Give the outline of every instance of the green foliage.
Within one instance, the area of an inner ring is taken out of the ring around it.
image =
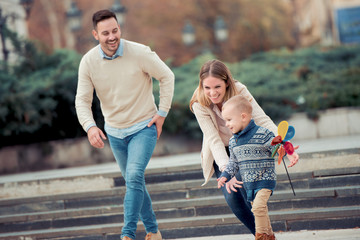
[[[315,47],[291,51],[284,49],[255,54],[243,61],[235,63],[226,63],[235,78],[246,85],[259,104],[274,121],[285,119],[295,112],[306,112],[315,119],[318,111],[330,108],[349,106],[360,106],[360,45],[342,46],[329,48]],[[76,137],[85,134],[77,120],[74,104],[77,81],[77,72],[81,56],[71,50],[58,50],[48,55],[31,42],[18,40],[15,35],[9,35],[13,42],[20,59],[14,65],[0,71],[0,126],[1,146]],[[198,74],[201,67],[206,61],[215,58],[211,53],[199,56],[183,66],[172,69],[175,75],[175,90],[172,108],[165,122],[164,131],[173,134],[185,134],[193,138],[201,138],[201,132],[194,115],[189,108],[189,102],[195,89],[198,85]],[[103,120],[97,97],[93,106],[94,116],[99,126],[103,126]],[[154,81],[154,94],[158,103],[158,81]]]
[[[291,51],[283,49],[255,54],[242,62],[234,63],[226,63],[232,73],[234,78],[245,84],[265,112],[275,121],[283,120],[289,117],[295,112],[307,112],[309,117],[316,118],[319,110],[331,108],[350,106],[360,106],[360,46],[319,47],[314,47]],[[214,58],[210,55],[205,55],[194,59],[186,65],[173,69],[176,77],[176,86],[173,107],[164,126],[170,133],[185,133],[193,136],[202,136],[193,114],[189,114],[188,104],[194,90],[198,84],[198,73],[201,66],[205,61]]]
[[[316,112],[324,109],[348,106],[360,106],[360,100],[359,82],[360,60],[360,46],[340,46],[331,48],[317,47],[302,49],[292,52],[285,50],[273,51],[254,55],[245,61],[240,63],[233,64],[231,68],[235,74],[249,89],[266,112],[275,120],[284,119],[288,117],[294,112],[304,111],[309,113],[309,116],[316,118]]]
[[[80,57],[77,53],[67,50],[58,50],[53,53],[48,55],[43,52],[38,50],[34,44],[28,41],[15,41],[14,45],[18,54],[21,56],[17,64],[7,71],[0,71],[1,94],[0,97],[0,133],[2,141],[2,145],[25,143],[56,139],[67,137],[73,137],[80,134],[76,121],[74,102],[77,80],[77,71]]]

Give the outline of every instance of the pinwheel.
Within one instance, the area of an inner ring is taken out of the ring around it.
[[[272,141],[271,145],[275,146],[275,147],[272,153],[272,157],[274,157],[277,152],[279,154],[278,159],[278,164],[280,164],[282,160],[283,161],[286,172],[292,189],[294,195],[296,195],[289,175],[284,159],[284,156],[287,154],[292,155],[294,152],[294,148],[291,142],[288,141],[294,137],[295,133],[295,130],[293,126],[289,126],[288,122],[287,121],[283,121],[279,123],[278,128],[278,136],[275,137]]]

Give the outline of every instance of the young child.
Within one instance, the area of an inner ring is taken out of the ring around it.
[[[268,200],[276,186],[275,160],[271,156],[274,146],[271,145],[272,139],[276,136],[272,132],[265,128],[256,125],[252,117],[252,107],[250,102],[244,97],[237,95],[225,102],[222,108],[222,116],[226,123],[226,126],[232,131],[233,135],[229,141],[230,159],[224,171],[218,180],[218,188],[222,187],[230,179],[239,171],[242,179],[242,183],[247,195],[247,200],[251,202],[253,215],[254,213],[256,231],[255,240],[275,240],[275,236],[271,227],[267,204]],[[234,191],[233,185],[231,188]]]

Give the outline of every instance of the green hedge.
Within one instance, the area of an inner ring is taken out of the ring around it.
[[[227,63],[235,78],[245,84],[267,114],[275,121],[288,118],[295,112],[307,112],[310,118],[316,118],[319,110],[338,107],[351,106],[360,106],[360,45],[323,48],[315,47],[291,51],[284,49],[255,54],[242,62],[234,63]],[[81,58],[79,54],[69,50],[59,50],[49,54],[38,50],[33,43],[25,41],[16,43],[16,48],[21,58],[16,65],[0,70],[0,137],[2,146],[77,137],[85,134],[78,122],[75,111],[74,104],[76,90],[78,66]],[[164,126],[164,132],[171,134],[185,134],[193,138],[201,138],[201,133],[195,118],[188,106],[192,94],[198,83],[198,72],[203,63],[215,57],[210,54],[206,54],[198,57],[180,67],[173,68],[176,77],[174,98],[172,107]],[[99,126],[103,126],[103,120],[97,99],[95,97],[94,114]],[[155,97],[158,102],[158,82],[154,81]]]
[[[297,50],[293,52],[285,50],[272,51],[267,53],[256,54],[244,62],[238,63],[232,66],[236,76],[244,83],[245,83],[267,113],[276,120],[289,117],[294,112],[307,112],[311,118],[317,118],[317,111],[332,108],[350,106],[360,106],[360,47],[358,46],[344,46],[324,48],[325,47],[315,47]]]
[[[292,51],[283,49],[254,54],[249,58],[239,63],[226,63],[232,73],[234,78],[244,83],[266,113],[275,121],[286,119],[296,112],[307,112],[310,118],[316,119],[318,111],[330,108],[353,106],[360,106],[360,45],[352,46],[322,47],[313,47]],[[215,57],[211,55],[203,55],[180,67],[173,69],[176,77],[176,90],[174,99],[175,105],[165,123],[165,128],[172,133],[185,133],[195,137],[201,136],[196,120],[193,115],[188,115],[188,104],[194,90],[198,84],[198,72],[201,66],[206,61]]]

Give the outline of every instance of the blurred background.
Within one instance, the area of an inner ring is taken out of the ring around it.
[[[267,114],[277,123],[285,119],[295,126],[297,139],[308,139],[342,135],[360,134],[358,123],[360,117],[360,0],[195,0],[191,1],[177,0],[91,0],[0,0],[0,173],[3,174],[86,165],[114,161],[108,145],[102,150],[92,149],[76,117],[74,102],[76,91],[78,65],[83,54],[98,44],[92,36],[92,14],[99,9],[110,9],[117,13],[123,38],[150,46],[172,69],[176,77],[175,93],[172,108],[166,120],[163,133],[154,154],[156,156],[201,151],[201,131],[188,105],[193,92],[198,84],[198,71],[205,61],[216,58],[226,63],[235,78],[245,84]],[[94,115],[99,127],[103,128],[103,120],[97,98],[93,105]],[[154,79],[154,97],[158,98],[158,84]]]

